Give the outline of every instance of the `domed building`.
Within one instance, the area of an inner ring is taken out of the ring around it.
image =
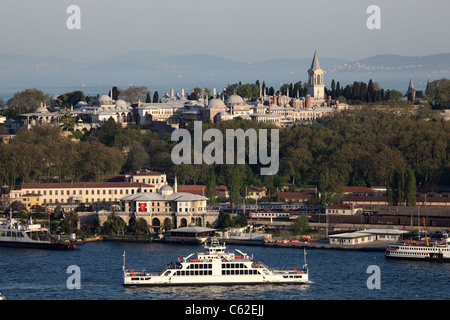
[[[208,104],[207,108],[202,109],[202,120],[205,121],[209,121],[213,122],[217,120],[216,116],[222,112],[227,112],[228,108],[222,100],[217,98],[212,98],[208,103]]]
[[[158,192],[144,192],[128,195],[120,199],[121,214],[133,216],[136,218],[144,218],[153,229],[154,232],[159,232],[164,227],[177,228],[186,226],[190,223],[194,222],[204,227],[207,223],[212,224],[218,219],[218,211],[207,211],[207,198],[201,195],[184,192],[177,192],[177,183],[175,179],[174,189],[166,183],[161,187]]]
[[[232,95],[227,98],[226,103],[227,106],[241,106],[245,104],[243,98],[238,95]]]
[[[51,124],[58,124],[62,114],[58,112],[50,112],[47,108],[45,104],[41,103],[41,104],[34,112],[30,113],[20,114],[19,119],[21,125],[29,129],[33,126],[46,123]]]
[[[104,94],[100,96],[97,101],[98,101],[98,105],[113,105],[113,101],[112,98],[107,95]]]

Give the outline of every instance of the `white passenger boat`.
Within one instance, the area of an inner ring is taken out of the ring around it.
[[[40,224],[33,223],[30,217],[26,224],[11,218],[9,219],[0,219],[0,245],[3,246],[30,248],[55,249],[74,249],[76,243],[80,243],[73,237],[65,239],[51,235],[47,228],[43,228]]]
[[[274,270],[260,262],[254,261],[253,258],[238,250],[237,253],[233,252],[225,252],[226,247],[225,244],[220,244],[217,239],[213,239],[210,243],[205,245],[205,252],[197,253],[197,258],[191,258],[195,253],[183,258],[179,256],[176,264],[170,264],[161,272],[156,273],[152,272],[131,270],[125,268],[125,251],[123,255],[124,259],[123,264],[124,285],[130,286],[139,286],[143,285],[152,286],[187,285],[226,285],[249,284],[303,284],[308,282],[308,271],[306,261],[306,251],[304,251],[305,257],[305,262],[301,269],[283,270]]]
[[[450,262],[450,238],[447,238],[440,241],[429,242],[427,238],[424,242],[422,241],[405,241],[400,243],[392,244],[387,245],[385,255],[388,258],[406,259],[419,260],[430,260],[437,261]]]

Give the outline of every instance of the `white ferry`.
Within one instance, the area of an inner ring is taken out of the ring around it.
[[[12,218],[8,219],[0,219],[0,246],[24,247],[28,248],[63,249],[74,249],[77,242],[74,237],[67,239],[62,239],[51,235],[47,228],[42,228],[41,224],[36,224],[32,222],[31,218],[24,224]]]
[[[388,258],[408,259],[421,260],[426,260],[445,261],[450,262],[450,238],[443,239],[442,241],[438,241],[430,243],[426,237],[425,242],[417,241],[405,241],[401,243],[387,245],[385,255]]]
[[[308,271],[306,261],[306,252],[304,252],[305,256],[305,264],[298,271],[295,267],[291,270],[273,270],[260,262],[254,261],[252,257],[236,249],[239,254],[232,252],[225,252],[226,247],[225,244],[220,244],[217,239],[213,239],[210,243],[205,245],[205,252],[197,253],[197,258],[190,259],[195,253],[183,258],[178,255],[178,262],[174,264],[169,264],[162,272],[156,273],[144,271],[127,270],[125,267],[125,251],[123,255],[124,259],[123,266],[124,285],[139,286],[143,285],[150,286],[193,285],[219,285],[252,284],[302,284],[308,282]]]

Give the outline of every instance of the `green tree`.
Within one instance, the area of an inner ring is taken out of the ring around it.
[[[416,204],[416,180],[414,172],[412,169],[406,169],[405,172],[405,193],[406,197],[407,205],[411,206],[415,206]]]
[[[102,234],[109,235],[115,235],[120,233],[124,231],[126,226],[126,225],[122,218],[119,217],[116,213],[112,212],[108,217],[106,222],[103,224],[102,233]]]
[[[76,119],[73,116],[69,110],[65,111],[60,118],[60,122],[62,123],[62,129],[65,131],[73,131],[76,123]]]
[[[8,107],[6,110],[7,116],[16,119],[19,114],[27,113],[31,113],[35,111],[39,107],[43,104],[50,105],[50,101],[49,96],[45,94],[41,90],[35,89],[26,89],[22,91],[14,94],[15,95],[6,102]]]
[[[214,206],[216,203],[217,190],[216,177],[214,170],[212,170],[209,175],[206,187],[206,196],[209,200],[208,201],[211,206]]]
[[[130,223],[129,227],[130,231],[136,234],[140,235],[144,234],[148,234],[150,232],[150,228],[147,222],[144,218],[136,218],[138,219],[133,219]]]
[[[428,87],[426,91],[426,98],[434,109],[450,109],[450,79],[443,79],[432,81]]]
[[[153,103],[159,103],[159,95],[158,91],[155,91],[153,95]]]
[[[295,219],[293,223],[293,233],[297,235],[299,235],[307,233],[310,231],[308,220],[306,216],[305,215],[301,215]]]

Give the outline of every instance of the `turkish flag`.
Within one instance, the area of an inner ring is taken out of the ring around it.
[[[145,212],[146,210],[146,204],[144,203],[140,203],[139,206],[139,211],[141,212]]]

